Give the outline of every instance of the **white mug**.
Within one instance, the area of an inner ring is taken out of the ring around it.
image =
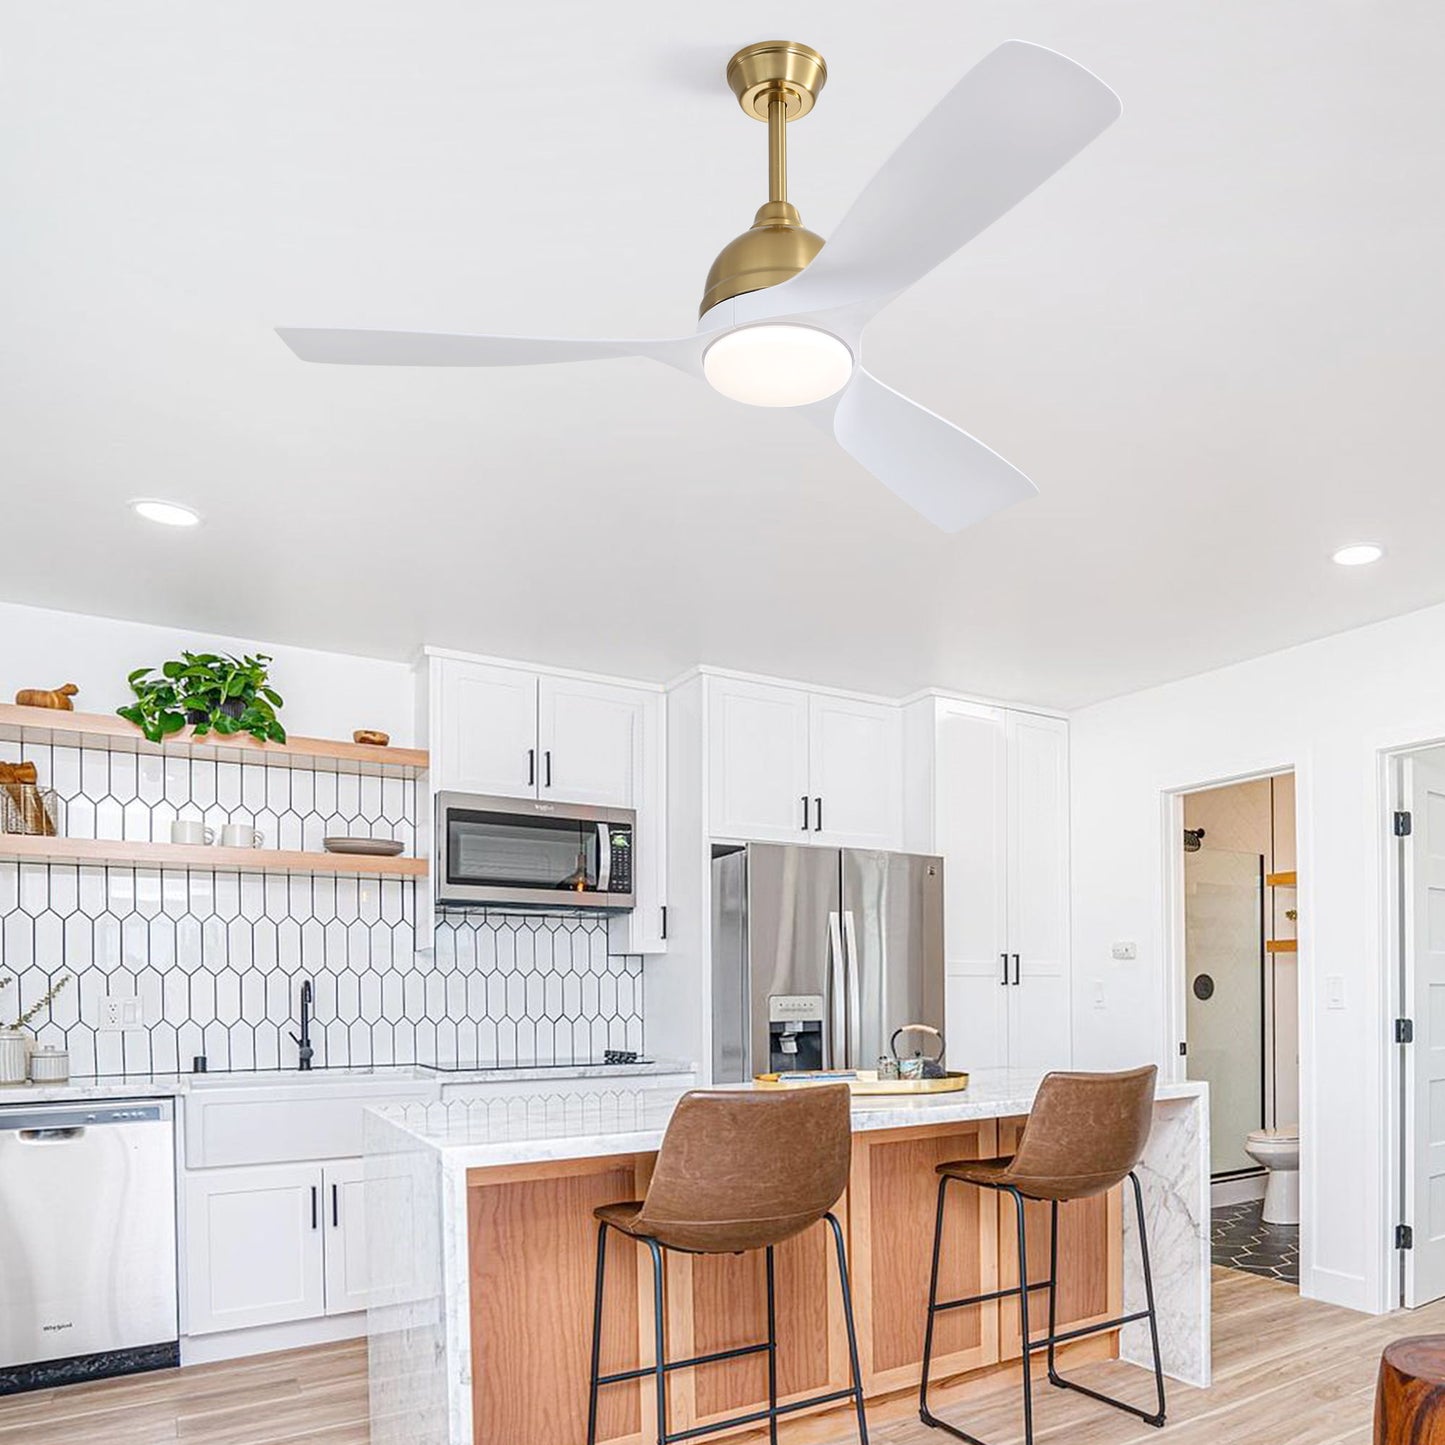
[[[200,822],[179,819],[172,822],[170,829],[171,842],[176,844],[199,845],[211,845],[215,840],[214,830]]]
[[[264,834],[252,825],[231,823],[224,826],[221,831],[220,840],[222,846],[237,848],[258,848],[264,845]]]

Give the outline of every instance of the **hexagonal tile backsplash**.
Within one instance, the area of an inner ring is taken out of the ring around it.
[[[642,1049],[642,959],[609,953],[604,919],[466,913],[439,920],[431,948],[417,949],[415,880],[0,863],[0,975],[16,979],[0,996],[0,1021],[8,1022],[68,971],[75,979],[33,1023],[38,1041],[68,1047],[75,1076],[189,1070],[193,1056],[204,1053],[212,1070],[294,1067],[300,982],[313,979],[317,1067],[411,1062],[548,1063],[597,1058],[606,1048]],[[416,784],[409,780],[45,747],[25,752],[64,796],[62,830],[71,836],[165,839],[176,816],[257,823],[281,847],[321,848],[321,837],[338,831],[399,838],[414,848]],[[102,1002],[108,997],[138,997],[144,1026],[122,1030],[102,1028]]]

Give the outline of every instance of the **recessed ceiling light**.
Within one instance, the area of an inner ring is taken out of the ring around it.
[[[130,502],[131,508],[141,517],[149,521],[172,527],[192,527],[198,525],[201,519],[199,514],[190,508],[180,504],[154,499],[135,499]]]
[[[1332,561],[1339,565],[1350,567],[1367,565],[1380,559],[1383,555],[1383,548],[1374,544],[1350,544],[1340,548],[1332,554]]]

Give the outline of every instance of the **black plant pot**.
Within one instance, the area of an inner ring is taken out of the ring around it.
[[[198,709],[188,709],[185,715],[186,721],[190,726],[196,726],[209,720],[209,714],[206,710]]]
[[[240,699],[227,699],[220,704],[219,712],[234,719],[241,717],[246,708],[246,703]]]

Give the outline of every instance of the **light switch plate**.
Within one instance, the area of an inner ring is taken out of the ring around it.
[[[1137,959],[1137,944],[1132,941],[1122,941],[1112,944],[1111,957],[1117,961],[1133,961]]]
[[[1346,1007],[1345,994],[1345,982],[1343,976],[1329,976],[1326,980],[1326,992],[1327,1008],[1334,1010],[1342,1010]]]

